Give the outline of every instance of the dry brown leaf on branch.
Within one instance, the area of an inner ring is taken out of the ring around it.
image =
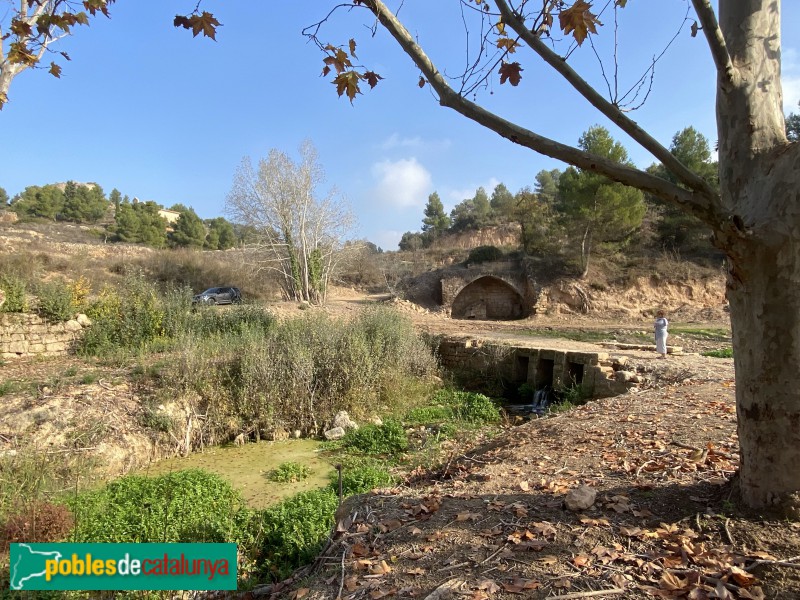
[[[523,70],[519,62],[515,62],[511,63],[504,63],[499,67],[500,81],[500,85],[508,81],[513,86],[517,86],[521,79],[521,71]]]

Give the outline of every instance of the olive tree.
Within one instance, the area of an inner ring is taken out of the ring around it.
[[[250,228],[254,232],[250,247],[256,269],[277,272],[286,299],[317,304],[324,302],[331,277],[337,262],[342,255],[341,249],[354,221],[347,204],[332,191],[323,197],[317,196],[317,188],[325,178],[314,148],[308,141],[300,148],[300,162],[295,162],[286,154],[275,149],[254,168],[249,158],[243,160],[235,175],[232,188],[226,199],[226,211],[233,220]]]

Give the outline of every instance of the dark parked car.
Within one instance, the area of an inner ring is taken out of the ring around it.
[[[217,287],[210,288],[194,296],[192,302],[194,304],[204,304],[208,305],[221,304],[237,304],[241,302],[241,294],[239,289],[235,287]]]

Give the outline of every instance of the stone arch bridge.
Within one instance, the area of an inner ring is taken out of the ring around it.
[[[521,269],[517,263],[511,262],[504,264],[493,262],[485,266],[475,265],[456,271],[451,271],[441,279],[441,305],[448,310],[452,318],[463,319],[490,319],[505,320],[525,318],[532,313],[536,298],[533,284]]]

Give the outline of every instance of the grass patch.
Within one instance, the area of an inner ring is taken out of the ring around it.
[[[312,472],[310,468],[297,462],[290,461],[282,463],[268,474],[268,479],[275,482],[282,483],[292,483],[306,479]]]
[[[701,353],[702,356],[712,357],[719,358],[733,358],[733,349],[728,347],[729,348],[722,348],[714,350],[706,351]]]
[[[7,380],[0,382],[0,397],[13,393],[18,391],[21,387],[19,383],[13,380]]]
[[[712,341],[729,341],[731,337],[730,332],[723,328],[692,327],[690,326],[670,326],[669,333],[683,335],[687,337],[692,337]]]

